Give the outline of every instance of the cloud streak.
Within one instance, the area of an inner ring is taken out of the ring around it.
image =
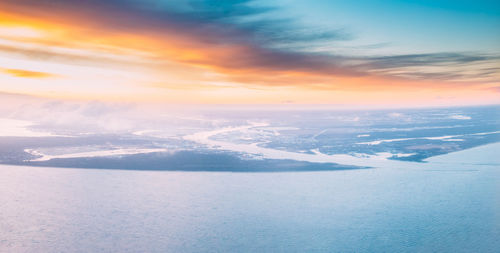
[[[50,73],[43,72],[33,71],[18,69],[0,69],[0,71],[1,71],[7,74],[15,77],[30,78],[47,78],[56,77],[58,76]]]

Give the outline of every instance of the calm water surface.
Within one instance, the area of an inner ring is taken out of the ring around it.
[[[386,168],[340,171],[285,173],[227,173],[105,170],[23,167],[0,165],[0,252],[300,252],[498,252],[500,245],[500,168],[494,164],[484,165],[457,163],[456,167],[447,165],[445,169]]]

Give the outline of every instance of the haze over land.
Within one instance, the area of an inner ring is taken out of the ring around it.
[[[150,105],[94,102],[90,103],[74,102],[17,97],[18,107],[13,102],[10,110],[2,112],[0,119],[2,124],[0,162],[11,164],[74,167],[89,167],[123,169],[252,171],[252,166],[257,171],[315,170],[378,167],[398,167],[417,166],[427,158],[499,141],[500,135],[499,106],[489,106],[416,109],[380,109],[376,110],[358,109],[335,109],[331,107],[275,107],[237,106],[232,107],[208,106],[201,108],[197,106]],[[283,167],[278,165],[282,159]]]

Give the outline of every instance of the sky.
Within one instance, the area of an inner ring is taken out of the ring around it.
[[[18,95],[67,100],[187,104],[312,104],[384,106],[465,105],[498,104],[500,100],[500,1],[346,1],[324,0],[307,1],[289,0],[262,1],[252,0],[214,1],[190,0],[85,0],[2,0],[0,4],[0,95]]]

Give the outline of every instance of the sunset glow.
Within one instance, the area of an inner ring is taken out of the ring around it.
[[[193,9],[188,11],[167,6],[155,11],[147,5],[131,4],[120,6],[93,1],[82,3],[61,2],[53,11],[50,3],[45,1],[3,1],[0,6],[0,92],[68,99],[138,101],[152,101],[170,103],[208,103],[225,104],[229,103],[270,104],[282,103],[315,104],[365,104],[414,106],[424,104],[437,105],[484,104],[499,102],[499,47],[482,52],[437,52],[382,55],[376,51],[360,55],[336,54],[335,46],[341,43],[348,44],[350,40],[337,42],[334,36],[326,36],[320,43],[333,46],[332,50],[323,50],[313,43],[305,51],[292,43],[310,43],[289,38],[277,39],[258,34],[259,29],[275,29],[271,25],[273,19],[266,20],[267,12],[259,9],[265,7],[237,5],[233,8],[249,9],[253,14],[237,15],[228,21],[208,18],[200,24],[202,17],[192,16],[201,10]],[[262,19],[269,27],[258,27],[253,23],[241,23],[246,19]]]

